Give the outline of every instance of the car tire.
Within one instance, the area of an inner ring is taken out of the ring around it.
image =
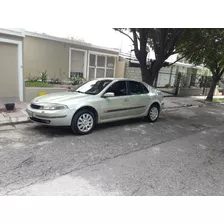
[[[157,121],[158,117],[159,119],[160,110],[158,105],[156,104],[152,104],[149,109],[147,117],[147,119],[149,122],[153,122]]]
[[[95,120],[96,120],[94,115],[90,110],[84,109],[79,111],[73,116],[73,117],[71,125],[71,128],[73,132],[74,133],[82,135],[85,135],[91,133],[95,126]]]

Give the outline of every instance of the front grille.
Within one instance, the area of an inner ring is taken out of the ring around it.
[[[36,109],[40,109],[41,106],[40,105],[32,104],[31,103],[31,108]]]
[[[50,120],[46,120],[33,117],[30,117],[31,120],[37,122],[47,124],[51,123],[50,122]]]

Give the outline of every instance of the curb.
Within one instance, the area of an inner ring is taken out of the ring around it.
[[[203,107],[203,105],[201,104],[199,105],[187,105],[172,107],[167,107],[163,109],[163,111],[166,110],[178,109],[183,108],[190,108]]]
[[[31,123],[33,122],[30,120],[25,120],[23,121],[9,122],[8,122],[1,124],[0,123],[0,127],[9,125],[13,125],[11,126],[18,124]]]

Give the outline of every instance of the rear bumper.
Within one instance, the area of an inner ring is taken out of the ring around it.
[[[71,124],[72,114],[70,110],[68,109],[51,111],[49,110],[40,110],[31,108],[30,105],[28,105],[26,111],[29,116],[30,120],[36,123],[52,126],[70,126]]]

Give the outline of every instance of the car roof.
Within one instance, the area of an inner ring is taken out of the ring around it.
[[[133,80],[135,79],[125,78],[110,78],[104,77],[106,78],[97,78],[94,80],[109,80],[116,81],[114,80],[119,81],[133,81],[140,82],[142,81]]]

